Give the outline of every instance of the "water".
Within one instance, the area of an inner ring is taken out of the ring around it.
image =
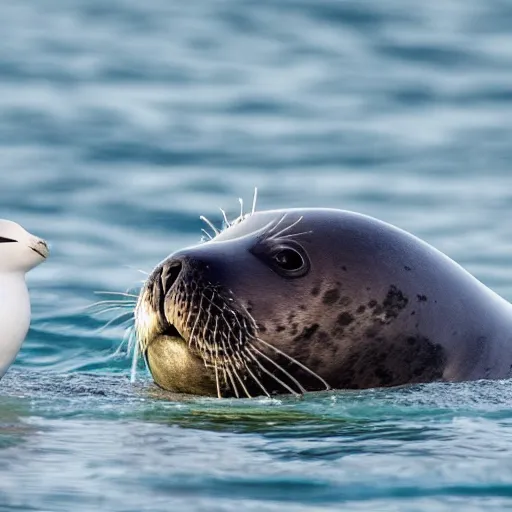
[[[345,208],[376,216],[415,233],[451,256],[504,297],[512,300],[512,143],[512,35],[512,4],[498,0],[437,0],[412,5],[406,0],[167,1],[17,0],[0,5],[0,216],[12,218],[52,243],[52,257],[29,275],[33,306],[33,325],[21,355],[0,386],[0,510],[67,511],[354,510],[389,511],[508,510],[512,504],[512,383],[490,382],[311,395],[303,399],[220,401],[167,395],[156,390],[142,368],[134,385],[129,382],[130,361],[124,352],[114,356],[125,332],[118,326],[100,330],[116,311],[99,318],[83,308],[102,298],[94,292],[138,289],[142,276],[170,252],[200,240],[200,213],[220,222],[219,206],[236,215],[240,195],[250,204],[254,185],[260,189],[258,208],[317,206]]]

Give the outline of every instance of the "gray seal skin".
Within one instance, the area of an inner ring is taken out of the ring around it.
[[[245,216],[209,241],[172,254],[155,268],[140,294],[135,314],[138,342],[156,385],[174,392],[223,397],[267,395],[333,389],[359,389],[441,381],[461,381],[508,378],[512,371],[512,305],[489,289],[451,259],[418,238],[394,226],[361,214],[341,210],[312,208],[264,211]]]

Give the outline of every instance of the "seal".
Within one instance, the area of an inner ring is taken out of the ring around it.
[[[448,257],[410,233],[372,217],[343,210],[312,208],[262,211],[242,216],[206,242],[175,252],[155,267],[141,291],[135,311],[135,328],[139,345],[156,385],[175,392],[222,397],[268,395],[332,389],[360,389],[442,381],[510,378],[512,365],[512,306]]]
[[[27,334],[29,328],[31,315],[30,298],[25,279],[26,273],[44,261],[49,255],[48,245],[45,241],[29,233],[17,223],[9,220],[0,219],[0,324],[1,328],[0,341],[0,379],[4,375],[15,359]]]

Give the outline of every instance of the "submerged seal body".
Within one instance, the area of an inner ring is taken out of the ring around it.
[[[244,217],[207,242],[174,253],[155,268],[141,291],[135,313],[138,342],[155,382],[166,390],[203,395],[242,396],[335,389],[358,389],[430,382],[509,378],[512,365],[512,305],[496,294],[451,259],[418,238],[394,226],[362,214],[332,209],[289,209],[258,212]]]

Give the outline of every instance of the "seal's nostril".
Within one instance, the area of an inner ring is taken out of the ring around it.
[[[152,282],[151,291],[151,302],[155,311],[158,312],[162,325],[166,325],[165,304],[165,300],[168,293],[177,279],[182,269],[182,264],[177,261],[171,261],[158,268],[151,277]]]
[[[182,263],[178,261],[173,261],[163,267],[160,279],[161,279],[161,285],[164,297],[168,292],[176,281],[181,271],[182,267]]]

